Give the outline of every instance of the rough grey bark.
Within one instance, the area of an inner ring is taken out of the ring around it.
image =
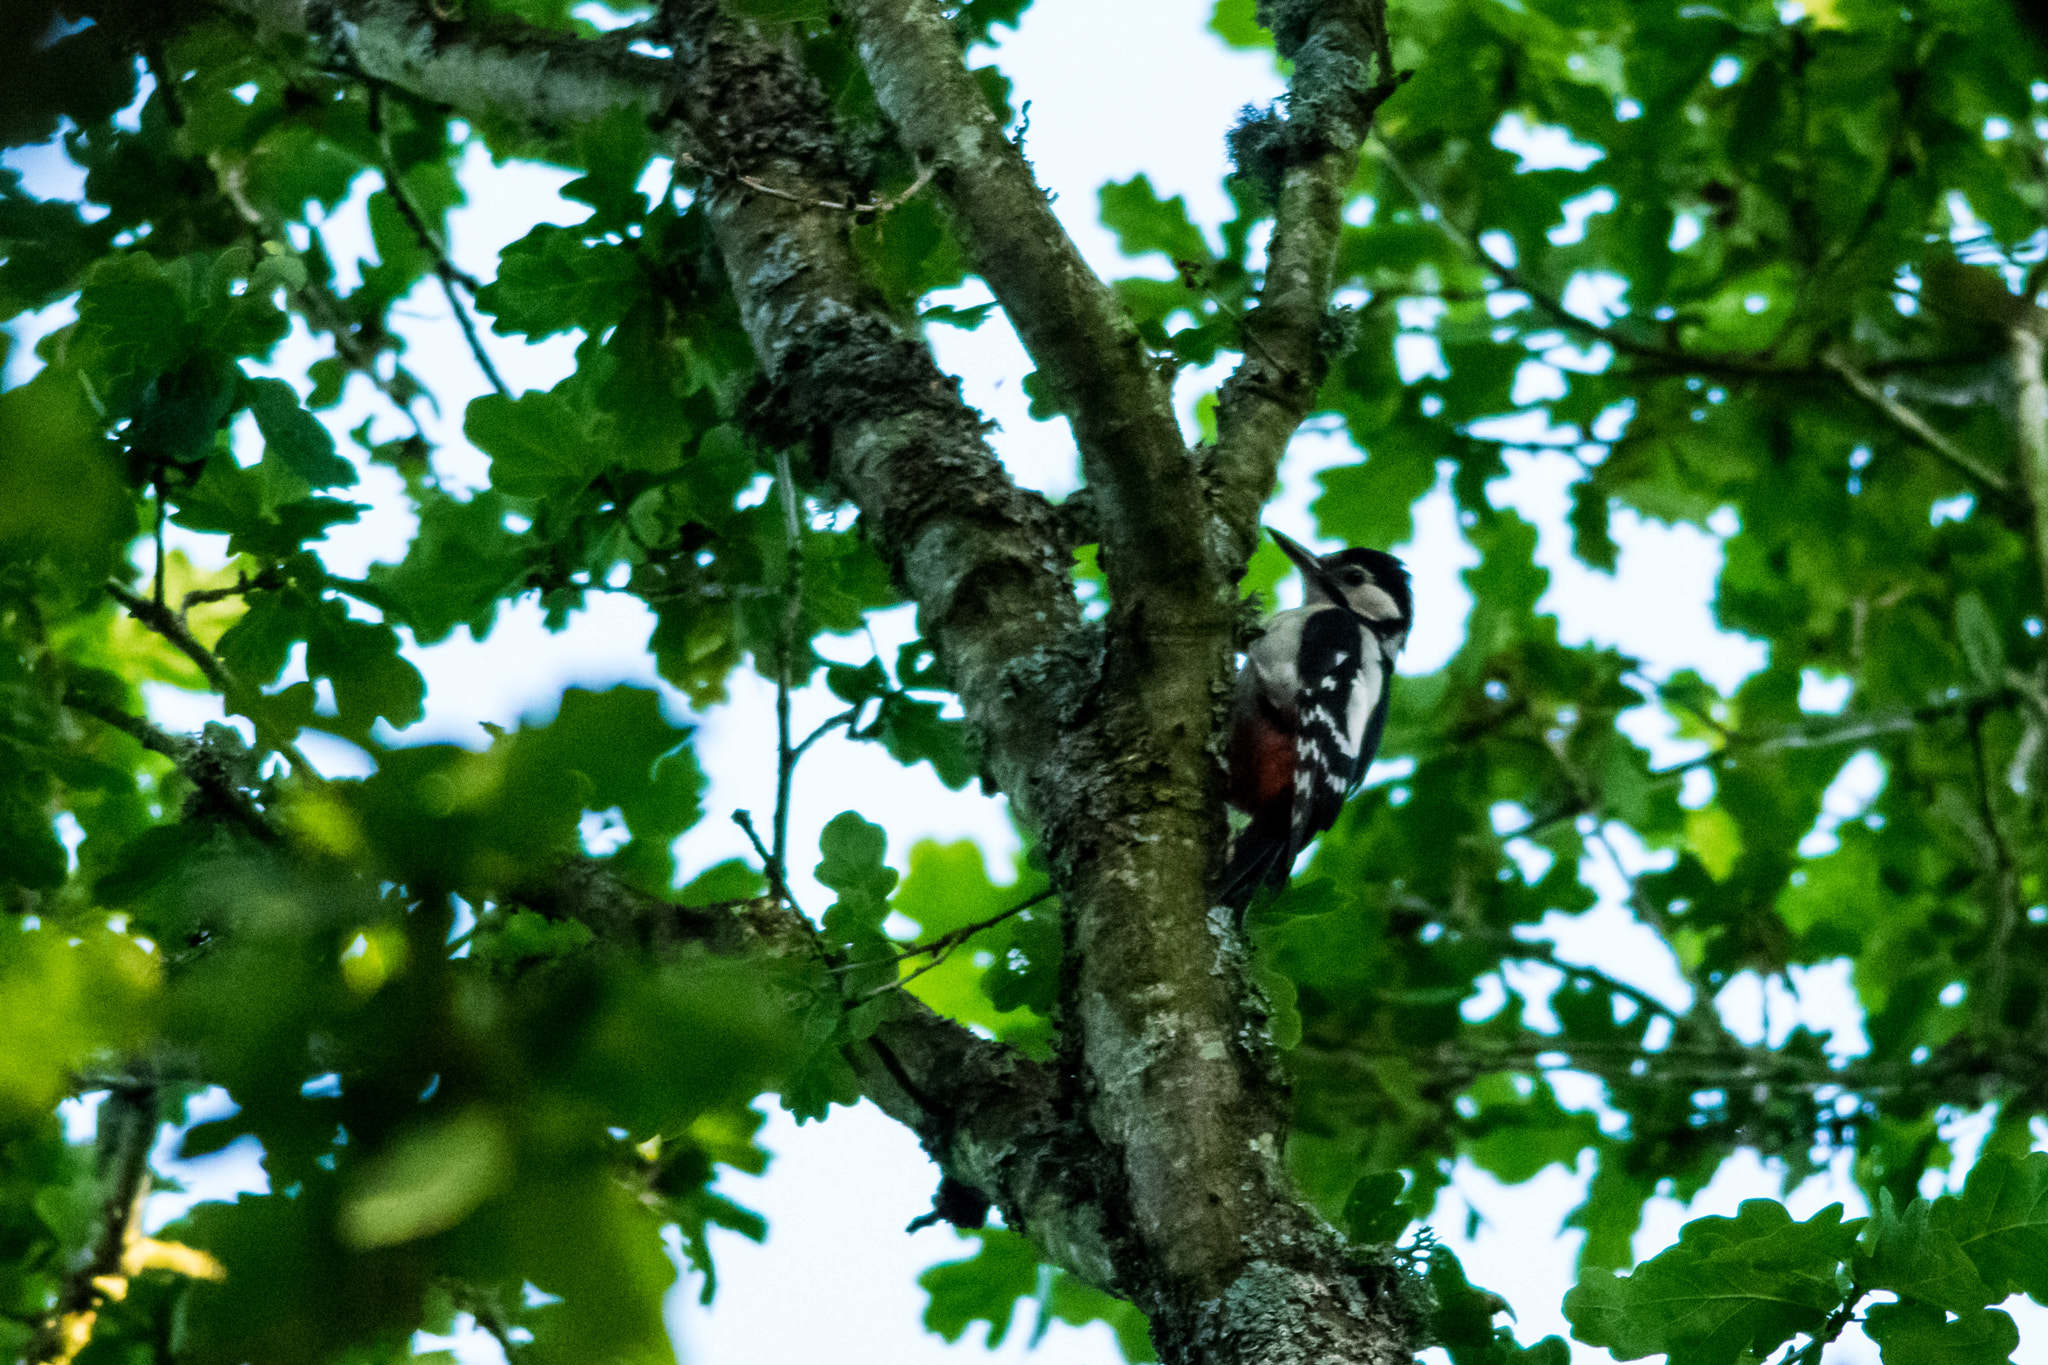
[[[1216,596],[1216,565],[1206,543],[1208,508],[1173,411],[1170,388],[1108,288],[1091,272],[1055,217],[1020,150],[1004,133],[985,95],[967,69],[951,23],[933,0],[848,0],[862,59],[882,108],[921,167],[931,168],[954,207],[972,257],[1073,426],[1087,484],[1097,491],[1102,523],[1102,562],[1123,601],[1142,591],[1202,599]]]
[[[671,0],[661,18],[674,53],[667,90],[649,93],[647,63],[569,38],[471,38],[418,0],[326,0],[303,16],[314,37],[344,45],[368,74],[449,106],[504,114],[524,98],[542,123],[611,101],[676,121],[709,174],[698,193],[787,436],[818,448],[945,656],[991,778],[1042,841],[1068,915],[1060,1065],[1041,1068],[905,1003],[853,1062],[871,1097],[919,1132],[951,1177],[980,1189],[1069,1269],[1141,1305],[1169,1362],[1406,1360],[1413,1323],[1392,1269],[1355,1253],[1296,1197],[1282,1164],[1286,1103],[1233,926],[1208,903],[1223,827],[1216,739],[1233,660],[1237,577],[1286,438],[1312,401],[1341,197],[1370,111],[1386,88],[1381,10],[1375,0],[1300,0],[1273,20],[1295,62],[1299,154],[1286,163],[1273,265],[1256,333],[1274,360],[1248,360],[1232,386],[1226,444],[1205,473],[1181,441],[1165,390],[1112,296],[1084,267],[969,77],[949,26],[930,0],[851,0],[862,55],[886,113],[953,203],[969,250],[1070,411],[1100,516],[1114,608],[1103,630],[1082,623],[1053,509],[1011,484],[920,336],[889,315],[865,282],[847,237],[849,173],[828,109],[791,43],[704,0]],[[807,202],[750,189],[739,177],[816,190]],[[222,3],[278,21],[276,0],[218,0]]]
[[[1241,127],[1235,137],[1240,174],[1259,179],[1275,199],[1275,222],[1258,308],[1246,318],[1245,329],[1253,343],[1218,398],[1218,444],[1210,456],[1218,513],[1231,532],[1239,566],[1256,546],[1259,510],[1271,492],[1280,460],[1293,433],[1308,412],[1328,369],[1328,314],[1345,197],[1375,110],[1399,85],[1389,50],[1384,7],[1370,4],[1262,5],[1261,19],[1272,27],[1280,55],[1296,63],[1287,118],[1270,113]]]

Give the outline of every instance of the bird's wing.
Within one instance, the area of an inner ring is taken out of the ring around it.
[[[1377,646],[1367,641],[1363,626],[1350,611],[1335,609],[1316,612],[1304,625],[1299,657],[1302,686],[1298,696],[1298,733],[1291,841],[1295,853],[1334,823],[1346,797],[1359,776],[1368,741],[1376,748],[1383,723],[1386,673]]]

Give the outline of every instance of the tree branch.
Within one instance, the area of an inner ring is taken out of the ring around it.
[[[980,1191],[1003,1210],[1007,1223],[1034,1236],[1047,1254],[1092,1283],[1114,1290],[1121,1284],[1115,1230],[1098,1197],[1110,1163],[1102,1148],[1060,1103],[1058,1079],[1050,1069],[938,1016],[908,992],[891,992],[868,1045],[852,1048],[848,1058],[865,1092],[886,1113],[911,1128],[947,1175]],[[559,868],[545,883],[520,893],[517,900],[548,916],[575,918],[593,930],[599,942],[637,953],[671,952],[686,944],[701,944],[714,953],[758,959],[811,958],[817,953],[817,931],[799,914],[769,899],[700,908],[680,907],[627,888],[595,860],[575,859]]]
[[[1675,347],[1646,342],[1616,327],[1595,323],[1569,311],[1558,297],[1542,289],[1514,266],[1496,259],[1479,241],[1478,232],[1454,221],[1442,208],[1437,199],[1382,138],[1373,142],[1382,160],[1419,203],[1434,214],[1433,221],[1479,263],[1493,273],[1507,290],[1524,294],[1558,325],[1589,339],[1604,342],[1618,354],[1645,361],[1658,370],[1679,373],[1715,374],[1743,378],[1796,378],[1811,374],[1810,369],[1759,362],[1729,355],[1700,355]]]
[[[280,836],[267,817],[220,770],[219,765],[203,761],[201,744],[189,738],[168,734],[146,720],[131,715],[74,687],[66,690],[63,705],[95,718],[131,736],[145,748],[169,758],[195,787],[205,794],[219,811],[240,823],[261,842],[276,843]]]
[[[1091,661],[1062,546],[1048,505],[1012,485],[983,437],[979,416],[959,401],[957,382],[940,373],[925,343],[885,314],[853,260],[845,214],[764,194],[714,177],[700,193],[748,334],[777,394],[772,409],[793,440],[814,435],[825,448],[831,476],[862,510],[864,528],[920,610],[920,629],[940,648],[980,747],[986,781],[1006,792],[1028,825],[1047,803],[1048,760],[1082,695]],[[780,48],[721,23],[713,5],[672,3],[664,17],[677,58],[679,105],[696,142],[713,155],[785,182],[842,191],[847,180],[825,105],[807,73]]]
[[[781,903],[794,910],[799,908],[788,888],[784,877],[780,858],[764,843],[754,825],[750,810],[739,809],[732,812],[731,819],[745,834],[757,856],[761,859],[771,895]]]
[[[65,1270],[53,1310],[29,1345],[24,1359],[54,1365],[68,1365],[89,1342],[100,1303],[124,1277],[124,1256],[137,1232],[137,1222],[149,1182],[148,1156],[157,1134],[158,1094],[154,1081],[144,1081],[134,1086],[113,1089],[102,1102],[98,1116],[100,1201],[87,1257]]]
[[[870,992],[868,998],[905,987],[920,976],[943,964],[955,949],[980,933],[1007,921],[1056,895],[1050,887],[995,915],[949,932],[931,941],[909,945],[887,958],[869,962],[840,964],[830,969],[836,972],[846,972],[893,963],[900,964],[916,957],[929,955],[931,960],[909,973]]]
[[[290,761],[295,775],[312,785],[323,780],[290,737],[279,735],[257,715],[250,698],[262,695],[238,682],[216,655],[193,636],[180,615],[114,581],[107,582],[107,592],[139,622],[165,639],[192,661],[230,709],[249,716],[261,741]]]
[[[889,1022],[854,1065],[881,1105],[914,1127],[955,1177],[1002,1200],[1047,1252],[1094,1284],[1133,1297],[1150,1313],[1161,1352],[1171,1360],[1395,1359],[1410,1328],[1389,1267],[1365,1267],[1295,1193],[1281,1157],[1284,1105],[1228,925],[1207,917],[1209,869],[1222,834],[1219,766],[1210,745],[1228,672],[1236,603],[1212,540],[1199,482],[1156,380],[1114,358],[1145,403],[1100,418],[1119,447],[1104,476],[1121,497],[1105,542],[1128,548],[1110,568],[1118,615],[1106,633],[1083,623],[1071,583],[1071,553],[1048,504],[1012,485],[920,335],[890,314],[855,263],[847,215],[707,176],[696,197],[770,391],[759,410],[771,443],[807,447],[861,511],[863,529],[918,609],[959,693],[986,775],[1057,857],[1053,872],[1072,925],[1063,1037],[1083,1041],[1058,1068],[1038,1068],[926,1014],[895,1019],[908,993],[873,1003]],[[687,125],[692,154],[843,204],[852,184],[825,99],[792,46],[704,0],[670,0],[659,18],[675,78],[654,103],[596,51],[578,55],[552,39],[477,38],[434,20],[416,0],[339,0],[357,58],[369,73],[445,105],[546,123],[546,108],[507,109],[507,95],[555,81],[547,97],[599,114],[593,91]],[[1197,571],[1183,578],[1169,569],[1192,553]]]
[[[1546,941],[1531,942],[1506,935],[1499,939],[1502,958],[1539,962],[1551,967],[1572,979],[1579,980],[1630,1000],[1647,1013],[1663,1017],[1676,1024],[1683,1017],[1679,1011],[1641,988],[1598,969],[1562,960],[1557,955],[1556,944]]]
[[[1262,137],[1281,143],[1284,168],[1277,188],[1274,229],[1258,306],[1244,321],[1247,346],[1243,360],[1221,390],[1217,412],[1218,442],[1210,461],[1218,512],[1233,538],[1237,566],[1255,550],[1260,514],[1291,436],[1312,406],[1329,364],[1325,323],[1333,286],[1344,199],[1377,108],[1399,87],[1389,46],[1383,3],[1315,5],[1300,28],[1284,23],[1274,34],[1281,58],[1293,62],[1286,123],[1265,129]]]
[[[1143,592],[1201,603],[1216,596],[1216,570],[1209,552],[1203,490],[1172,410],[1171,385],[1155,368],[1140,337],[1110,291],[1093,275],[1060,224],[1017,146],[1005,137],[985,94],[968,70],[951,24],[934,0],[848,0],[862,61],[881,105],[919,166],[936,167],[938,182],[955,207],[975,270],[986,280],[1073,427],[1087,483],[1101,494],[1104,568],[1115,596],[1127,603]]]
[[[2020,875],[2011,845],[2004,833],[1994,801],[1992,779],[1986,754],[1982,710],[1968,712],[1968,729],[1979,820],[1983,826],[1983,842],[1978,856],[1988,855],[1991,882],[1989,941],[1987,945],[1987,985],[1975,1007],[1991,1031],[2001,1027],[2011,975],[2011,941],[2023,918],[2020,896]]]
[[[1822,355],[1822,363],[1837,374],[1862,398],[1873,406],[1900,430],[1989,491],[2004,496],[2012,495],[2013,485],[2006,477],[1932,427],[1921,416],[1887,393],[1838,351],[1831,350]],[[2036,362],[2038,367],[2039,351],[2036,341]]]
[[[2048,612],[2048,377],[2043,376],[2043,314],[2029,305],[2025,314],[2010,327],[2008,358],[2017,398],[2014,422],[2019,452],[2018,469],[2022,486],[2033,514],[2033,552],[2042,580],[2044,614]]]
[[[216,8],[255,22],[260,34],[278,30],[338,40],[364,73],[433,102],[547,132],[597,120],[625,105],[652,119],[661,115],[668,101],[666,64],[612,44],[538,32],[511,24],[483,28],[458,18],[441,18],[429,5],[404,0],[206,0]]]
[[[475,325],[457,293],[458,283],[473,296],[480,287],[478,280],[455,267],[444,244],[430,227],[404,187],[400,173],[395,166],[383,117],[383,84],[372,79],[369,85],[369,125],[379,148],[379,170],[389,195],[422,247],[433,258],[434,270],[450,309],[477,364],[494,391],[506,399],[513,396],[483,346]]]
[[[2005,688],[1946,699],[1890,715],[1875,715],[1852,718],[1848,723],[1810,728],[1800,727],[1759,735],[1739,731],[1725,732],[1721,746],[1699,756],[1651,772],[1652,780],[1667,780],[1693,770],[1715,766],[1748,755],[1836,747],[1913,731],[1931,721],[2014,704],[2022,694],[2014,688]],[[1514,837],[1531,831],[1527,828],[1507,832],[1503,837]]]

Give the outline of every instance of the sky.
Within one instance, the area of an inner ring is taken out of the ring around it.
[[[1121,1359],[1106,1328],[1053,1325],[1034,1350],[1022,1319],[998,1352],[983,1350],[978,1326],[956,1347],[922,1330],[917,1272],[974,1248],[944,1226],[906,1235],[902,1227],[927,1208],[938,1176],[908,1133],[865,1104],[803,1128],[766,1102],[772,1166],[762,1178],[726,1173],[718,1188],[770,1220],[766,1245],[714,1231],[720,1291],[706,1310],[689,1275],[671,1298],[670,1323],[683,1357],[700,1365],[828,1360],[850,1365],[1003,1359],[1106,1365]],[[1128,262],[1095,217],[1097,187],[1144,171],[1162,196],[1185,195],[1194,221],[1212,229],[1227,217],[1222,137],[1244,104],[1272,101],[1284,88],[1268,55],[1228,51],[1204,30],[1206,5],[1037,0],[1017,31],[998,30],[998,57],[1031,115],[1027,153],[1084,255],[1103,276],[1165,272],[1164,262]],[[531,598],[508,609],[482,644],[461,631],[433,649],[408,651],[429,682],[426,720],[391,740],[486,743],[482,725],[548,715],[563,686],[633,683],[662,689],[674,716],[696,720],[708,815],[678,846],[686,876],[748,849],[729,812],[773,810],[774,689],[744,669],[733,674],[731,702],[697,717],[654,674],[645,644],[652,617],[634,598],[598,592],[564,632],[549,635]],[[1653,677],[1691,666],[1726,691],[1766,662],[1763,645],[1719,630],[1710,609],[1727,521],[1673,528],[1623,512],[1614,519],[1618,572],[1599,575],[1570,556],[1566,489],[1581,467],[1538,414],[1513,419],[1502,434],[1527,443],[1488,495],[1534,523],[1563,640],[1614,646],[1636,656]],[[1558,1304],[1570,1284],[1579,1235],[1558,1232],[1592,1174],[1590,1159],[1510,1188],[1462,1164],[1431,1220],[1473,1279],[1513,1303],[1522,1342],[1567,1331]],[[804,762],[792,808],[792,891],[813,910],[831,901],[809,872],[818,829],[848,806],[885,825],[898,868],[918,839],[978,839],[1001,878],[1017,845],[1000,800],[945,790],[926,765],[904,770],[877,747],[828,738]],[[1065,422],[1032,422],[1019,380],[1031,367],[999,312],[975,332],[932,328],[940,364],[962,377],[966,399],[999,425],[992,442],[1017,481],[1060,497],[1078,482]],[[1622,872],[1658,865],[1622,834],[1586,871],[1601,903],[1576,918],[1553,914],[1537,930],[1568,961],[1600,967],[1682,1007],[1690,997],[1665,947],[1624,908]],[[437,289],[423,285],[395,310],[410,366],[442,403],[438,416],[422,411],[444,480],[480,488],[488,465],[461,437],[463,407],[487,388]],[[538,221],[577,222],[585,211],[555,195],[571,174],[517,163],[500,168],[473,145],[461,173],[471,202],[450,217],[451,252],[462,269],[489,279],[499,250]],[[1401,671],[1433,672],[1457,649],[1470,600],[1457,574],[1475,561],[1442,482],[1417,508],[1415,539],[1395,549],[1414,571],[1419,619]],[[1740,1036],[1779,1038],[1802,1021],[1851,1054],[1864,1046],[1844,962],[1793,970],[1791,987],[1744,974],[1715,1002]],[[413,526],[395,473],[365,464],[358,496],[377,511],[331,534],[322,555],[342,575],[402,556]],[[1645,1257],[1670,1244],[1689,1217],[1732,1212],[1741,1198],[1781,1194],[1778,1172],[1738,1155],[1690,1205],[1653,1200],[1635,1247]],[[172,1162],[176,1132],[167,1128],[156,1165],[191,1191],[155,1196],[147,1221],[161,1227],[196,1198],[264,1187],[253,1138],[197,1163]],[[1356,458],[1343,437],[1305,430],[1291,446],[1266,523],[1313,544],[1317,471]],[[535,344],[484,334],[491,358],[515,391],[549,387],[573,367],[574,335]],[[1866,753],[1851,759],[1830,791],[1811,852],[1882,790],[1883,766]],[[345,276],[368,248],[368,175],[321,229]],[[1852,1217],[1866,1211],[1840,1160],[1787,1197],[1798,1218],[1840,1199]],[[338,437],[368,416],[380,440],[403,427],[359,377],[325,420]],[[1498,136],[1531,167],[1584,158],[1561,134],[1514,124]],[[217,699],[153,686],[151,714],[176,731],[222,717]],[[1528,964],[1467,1004],[1472,1017],[1488,1015],[1508,988],[1540,1001],[1558,981],[1552,968]],[[7,154],[41,194],[75,193],[76,176],[45,148]],[[1623,720],[1660,766],[1694,754],[1645,708]],[[329,350],[297,326],[269,370],[305,391],[304,365]],[[367,757],[342,741],[307,736],[305,750],[331,776],[366,771]],[[1183,371],[1175,394],[1192,432],[1192,405],[1228,368]],[[910,609],[895,608],[872,623],[885,651],[915,636]],[[841,707],[817,687],[795,699],[799,733]],[[1876,1351],[1853,1331],[1827,1355],[1833,1365],[1876,1365]],[[500,1361],[497,1345],[472,1330],[451,1341],[466,1362]],[[2048,1313],[2015,1299],[2024,1341],[2048,1343]],[[1952,1115],[1951,1140],[1973,1157],[1985,1115]],[[1597,1082],[1559,1078],[1567,1106],[1601,1109]],[[20,344],[69,320],[63,303],[16,328]],[[1813,678],[1802,701],[1814,711],[1839,709],[1846,694]],[[174,531],[173,543],[205,564],[221,560],[216,541]],[[66,1115],[79,1135],[90,1133],[92,1103],[70,1101]],[[18,343],[6,379],[17,384],[34,363]],[[978,282],[933,302],[973,303],[988,297]],[[221,1113],[224,1095],[197,1098],[192,1120]],[[1573,1344],[1575,1363],[1606,1362],[1607,1352]],[[869,646],[854,636],[838,657],[863,663]],[[1404,367],[1431,364],[1428,352],[1401,356]],[[1547,380],[1534,368],[1531,402]],[[644,185],[666,182],[659,162]]]

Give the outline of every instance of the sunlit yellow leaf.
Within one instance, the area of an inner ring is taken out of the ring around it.
[[[1686,841],[1702,864],[1717,881],[1726,880],[1743,850],[1740,830],[1731,816],[1719,806],[1709,806],[1686,813]]]
[[[176,1242],[159,1241],[149,1237],[137,1237],[125,1250],[122,1263],[124,1272],[131,1276],[149,1270],[165,1270],[189,1278],[220,1282],[226,1278],[226,1270],[220,1261],[206,1251]]]
[[[341,953],[340,966],[344,981],[358,995],[373,995],[391,978],[403,970],[407,955],[406,940],[397,930],[387,927],[367,929],[358,934]]]

